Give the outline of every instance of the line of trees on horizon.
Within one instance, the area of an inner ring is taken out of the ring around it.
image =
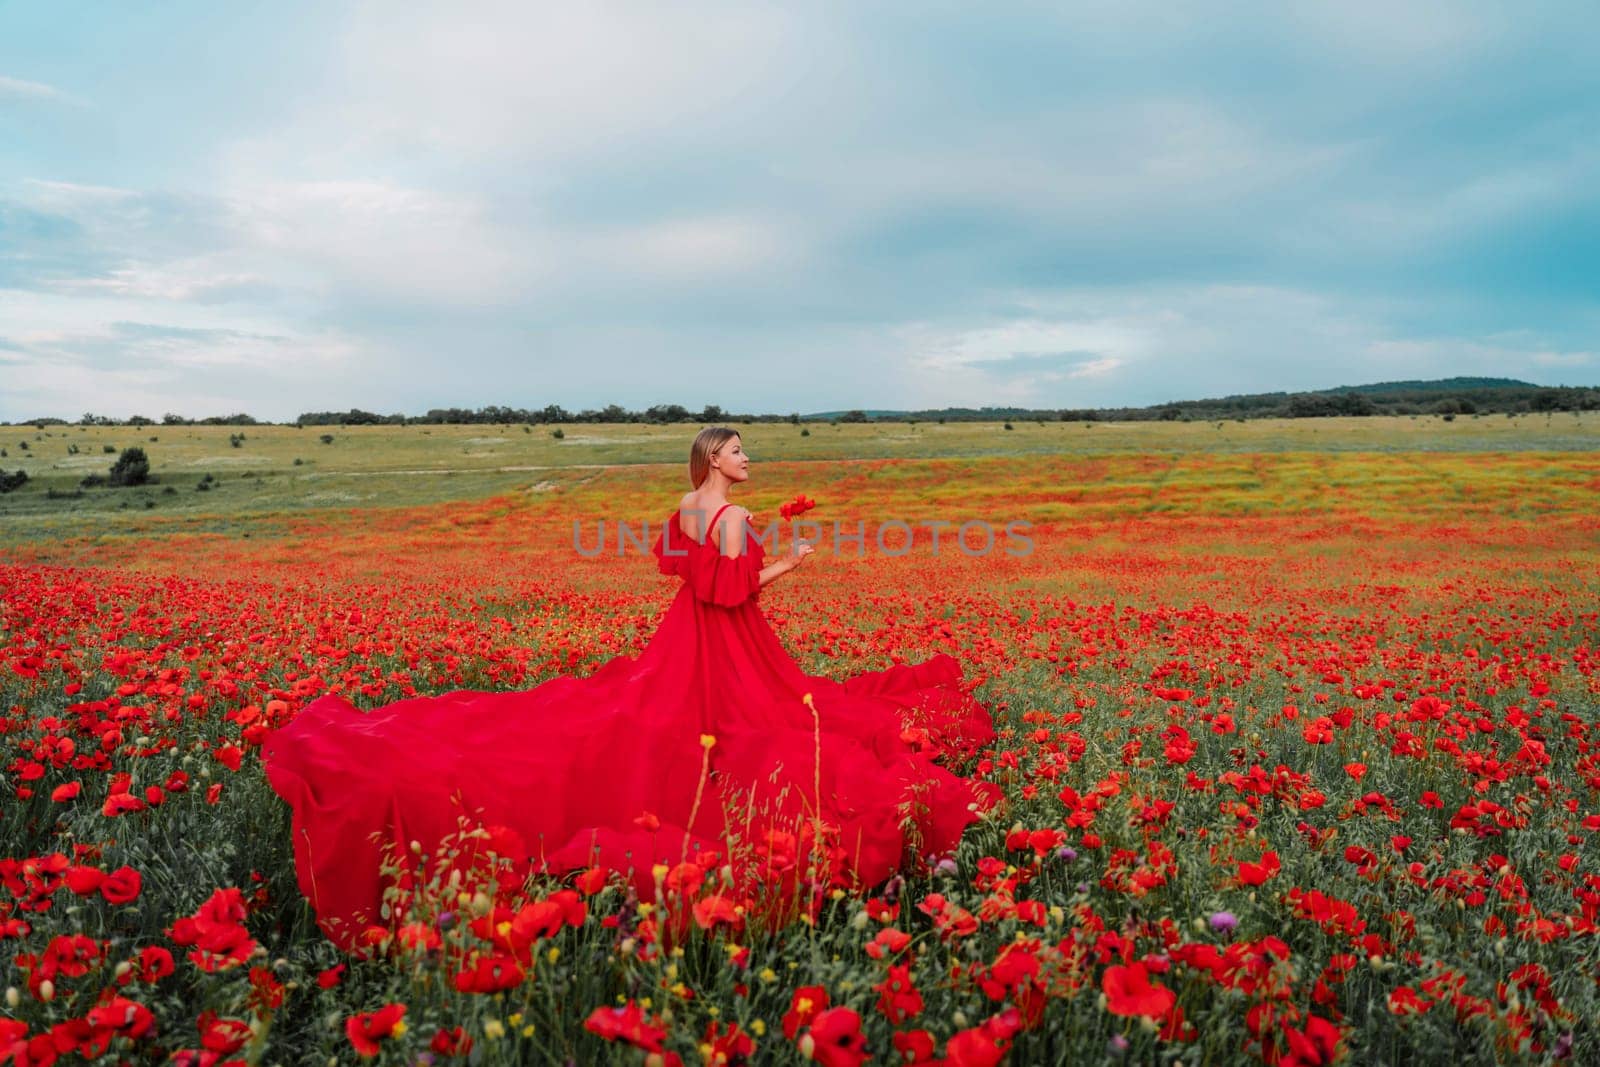
[[[594,423],[641,424],[802,423],[1056,421],[1070,422],[1199,421],[1398,415],[1434,415],[1513,414],[1600,410],[1600,387],[1549,387],[1502,379],[1461,379],[1438,382],[1397,382],[1314,392],[1249,394],[1140,407],[1057,409],[1009,407],[949,408],[900,411],[855,409],[806,415],[734,413],[712,404],[695,411],[678,404],[660,404],[634,411],[617,404],[571,412],[556,403],[535,409],[493,405],[474,409],[455,407],[431,409],[424,415],[383,414],[362,410],[305,412],[287,426],[543,424]],[[158,425],[272,425],[243,413],[195,419],[167,412]],[[83,426],[153,426],[158,421],[139,414],[120,420],[88,412],[77,423]],[[31,426],[70,425],[67,419],[49,417],[26,420]]]

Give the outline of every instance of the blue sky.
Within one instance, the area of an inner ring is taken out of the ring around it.
[[[1002,404],[1082,408],[1456,374],[1510,376],[1548,384],[1600,384],[1600,13],[1583,3],[998,4],[61,4],[0,1],[0,417],[250,413],[270,420],[349,406],[417,414],[433,406],[718,404],[736,412]]]

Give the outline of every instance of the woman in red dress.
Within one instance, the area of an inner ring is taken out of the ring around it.
[[[684,579],[654,636],[639,657],[617,656],[586,677],[562,676],[519,692],[459,691],[398,701],[363,713],[337,694],[317,698],[265,742],[263,759],[270,784],[290,805],[298,882],[331,939],[354,948],[368,929],[399,920],[382,909],[385,857],[432,850],[467,822],[493,828],[498,853],[512,852],[519,871],[560,873],[597,865],[628,873],[648,899],[655,866],[695,855],[719,865],[741,857],[740,872],[795,882],[813,859],[812,884],[873,885],[900,867],[949,854],[991,793],[934,762],[940,757],[970,755],[994,737],[988,714],[963,685],[959,665],[948,655],[837,680],[806,675],[786,652],[758,607],[761,588],[804,564],[810,545],[769,563],[744,510],[728,503],[729,490],[749,478],[749,460],[735,431],[714,426],[699,433],[690,452],[691,485],[652,549],[660,571]]]

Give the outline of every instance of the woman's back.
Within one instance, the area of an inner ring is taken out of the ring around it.
[[[720,549],[722,545],[722,532],[734,530],[735,524],[731,520],[736,516],[743,517],[747,512],[724,499],[713,499],[708,495],[704,497],[697,491],[691,491],[681,499],[679,509],[679,523],[684,532],[699,544],[706,544],[709,537],[711,543]],[[740,542],[735,542],[735,555],[740,551]]]

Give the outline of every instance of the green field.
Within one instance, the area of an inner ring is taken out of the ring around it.
[[[263,426],[36,427],[24,424],[0,427],[0,469],[27,471],[28,484],[0,498],[0,542],[115,532],[130,512],[213,528],[230,518],[324,509],[406,506],[571,486],[592,477],[595,468],[636,465],[683,466],[696,425],[566,425],[559,441],[550,426],[403,426],[323,427]],[[1600,449],[1600,413],[1555,415],[1356,418],[1187,423],[1175,422],[1104,423],[1016,422],[1008,432],[999,423],[755,424],[739,427],[756,463],[942,458],[1263,453],[1587,452]],[[120,448],[144,447],[157,483],[146,487],[78,489],[85,475],[106,473]]]

